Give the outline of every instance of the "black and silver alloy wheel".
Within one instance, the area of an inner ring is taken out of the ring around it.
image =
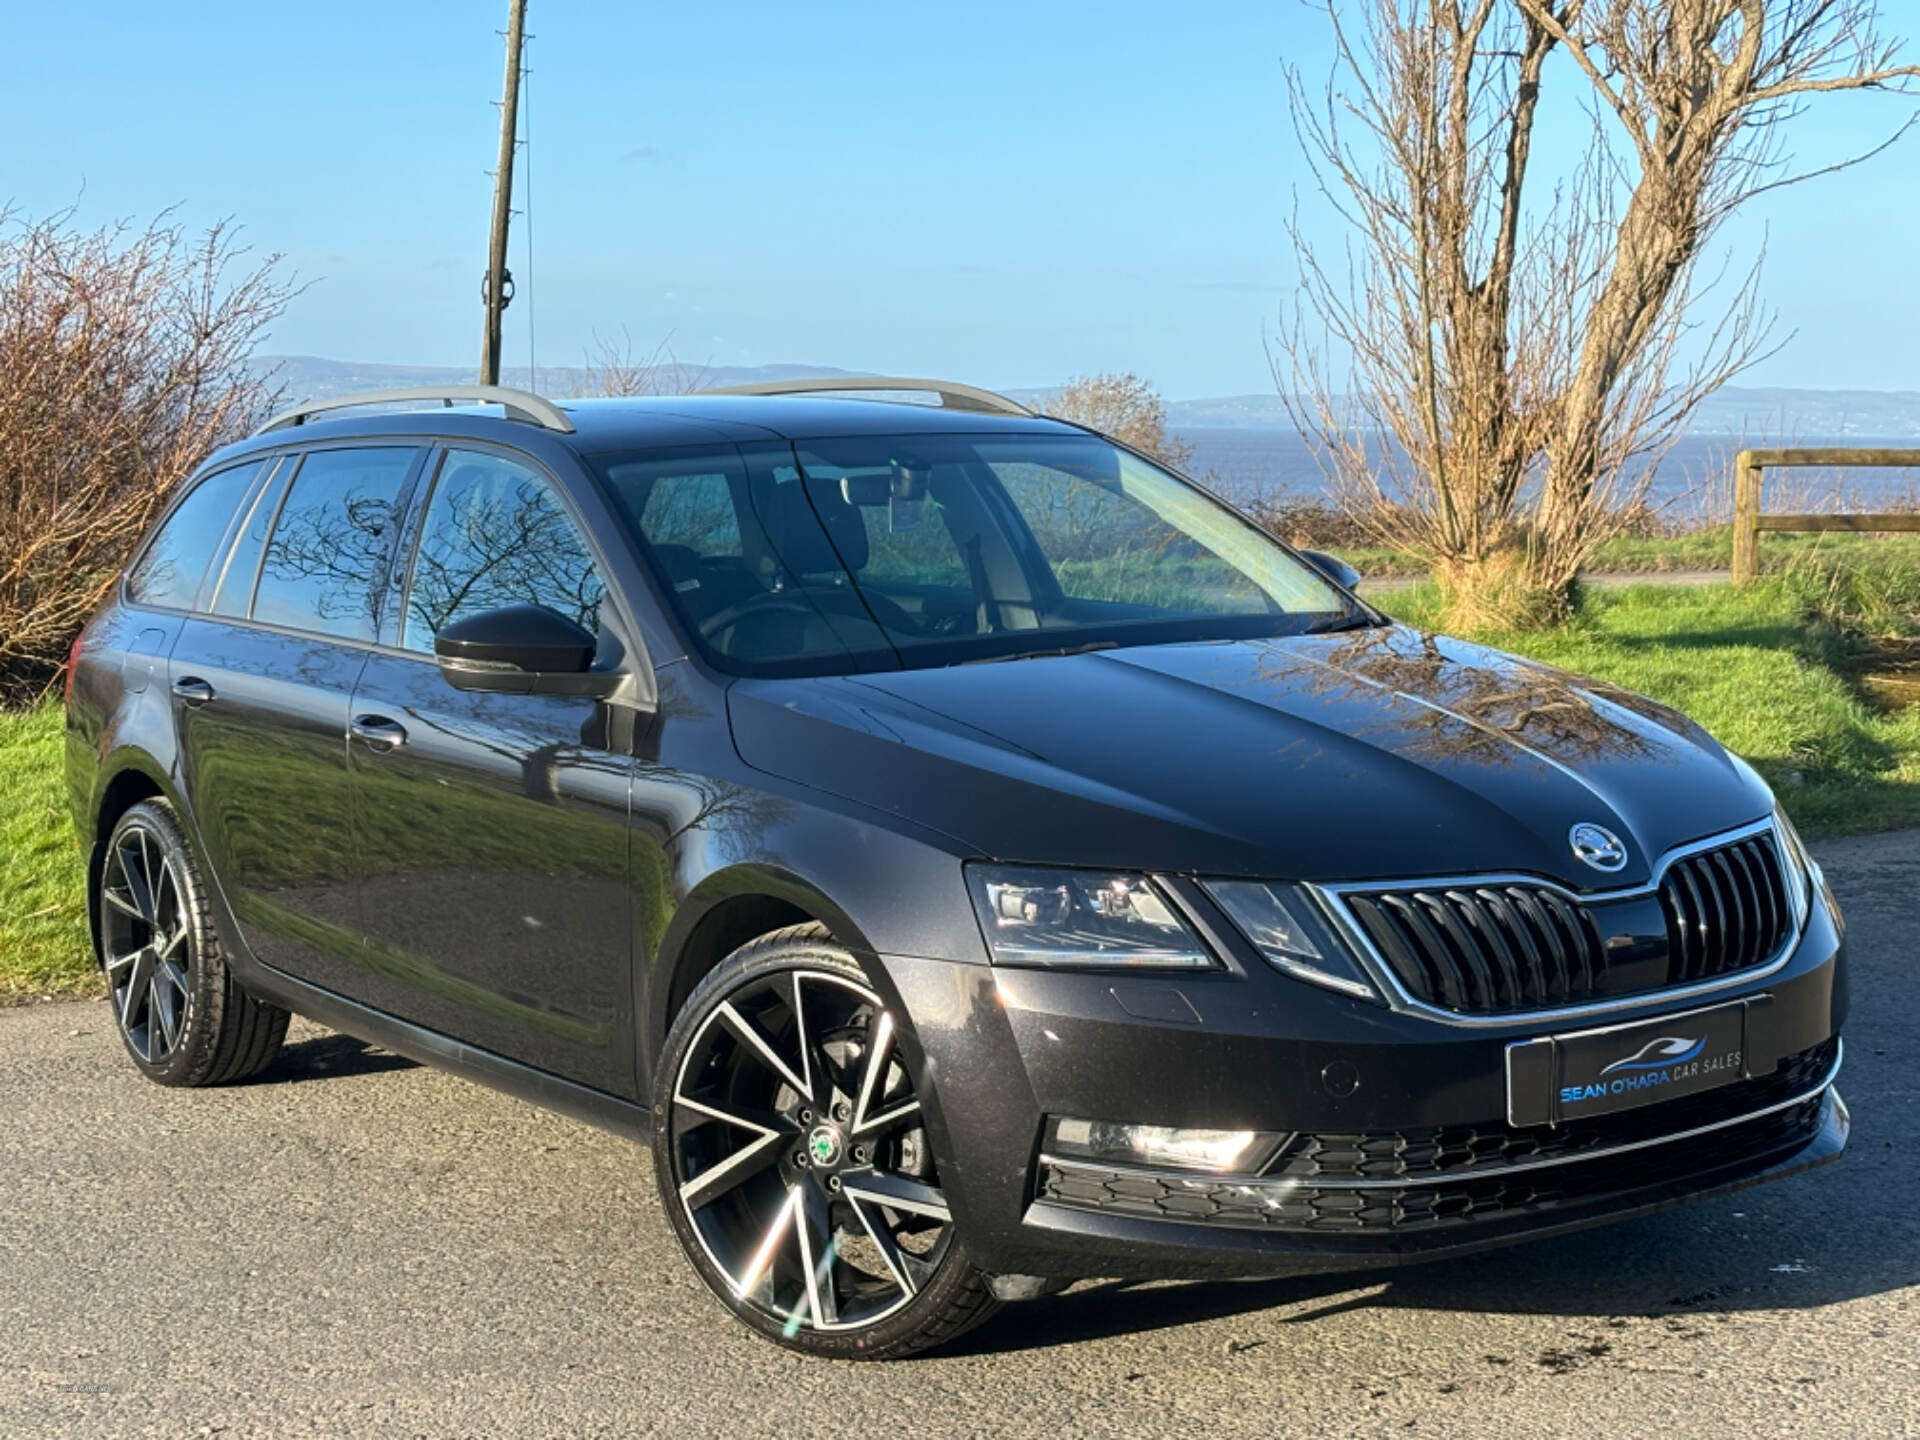
[[[188,967],[192,962],[191,931],[182,883],[164,840],[144,817],[132,817],[114,833],[101,878],[101,943],[110,996],[122,1034],[136,1057],[148,1066],[163,1066],[184,1034],[193,1000]]]
[[[169,1086],[202,1086],[229,1082],[254,1075],[272,1061],[283,1043],[289,1018],[285,1010],[254,998],[230,976],[209,911],[199,869],[170,806],[158,798],[136,804],[119,817],[100,848],[95,930],[117,1028],[137,1067],[151,1079]]]
[[[965,1261],[938,1178],[920,1106],[900,1048],[896,1024],[853,961],[812,926],[757,941],[725,962],[693,995],[669,1039],[656,1106],[656,1158],[676,1230],[708,1284],[737,1314],[773,1339],[815,1353],[887,1359],[953,1337],[994,1308],[983,1278]]]

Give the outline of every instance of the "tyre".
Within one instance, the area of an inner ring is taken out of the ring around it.
[[[201,874],[170,805],[156,798],[131,807],[116,823],[107,841],[97,901],[101,957],[117,1028],[134,1062],[147,1077],[162,1085],[192,1087],[229,1083],[257,1074],[273,1060],[285,1039],[289,1012],[253,998],[235,982],[226,966],[211,918]]]
[[[654,1093],[654,1155],[664,1206],[693,1266],[725,1306],[766,1338],[807,1354],[853,1359],[896,1359],[954,1338],[997,1309],[984,1275],[969,1263],[943,1195],[911,1077],[899,1048],[898,1020],[887,1012],[856,961],[816,925],[779,931],[739,949],[703,980],[674,1022],[658,1067]]]

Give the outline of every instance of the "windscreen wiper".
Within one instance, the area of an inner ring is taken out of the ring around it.
[[[1392,623],[1383,617],[1365,614],[1347,616],[1331,621],[1310,626],[1303,633],[1309,635],[1325,634],[1384,626]]]
[[[1083,644],[1039,650],[1024,650],[1002,655],[983,656],[956,662],[965,665],[989,663],[1034,658],[1050,658],[1118,648],[1120,642],[1110,639],[1087,642]]]

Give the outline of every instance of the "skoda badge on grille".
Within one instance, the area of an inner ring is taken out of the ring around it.
[[[1605,872],[1617,872],[1625,866],[1628,856],[1624,843],[1610,831],[1595,824],[1583,822],[1572,827],[1569,838],[1574,855],[1581,861],[1591,867]]]

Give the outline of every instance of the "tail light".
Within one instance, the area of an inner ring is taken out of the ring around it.
[[[65,669],[63,696],[63,708],[70,708],[73,686],[85,632],[75,637],[70,646]]]

